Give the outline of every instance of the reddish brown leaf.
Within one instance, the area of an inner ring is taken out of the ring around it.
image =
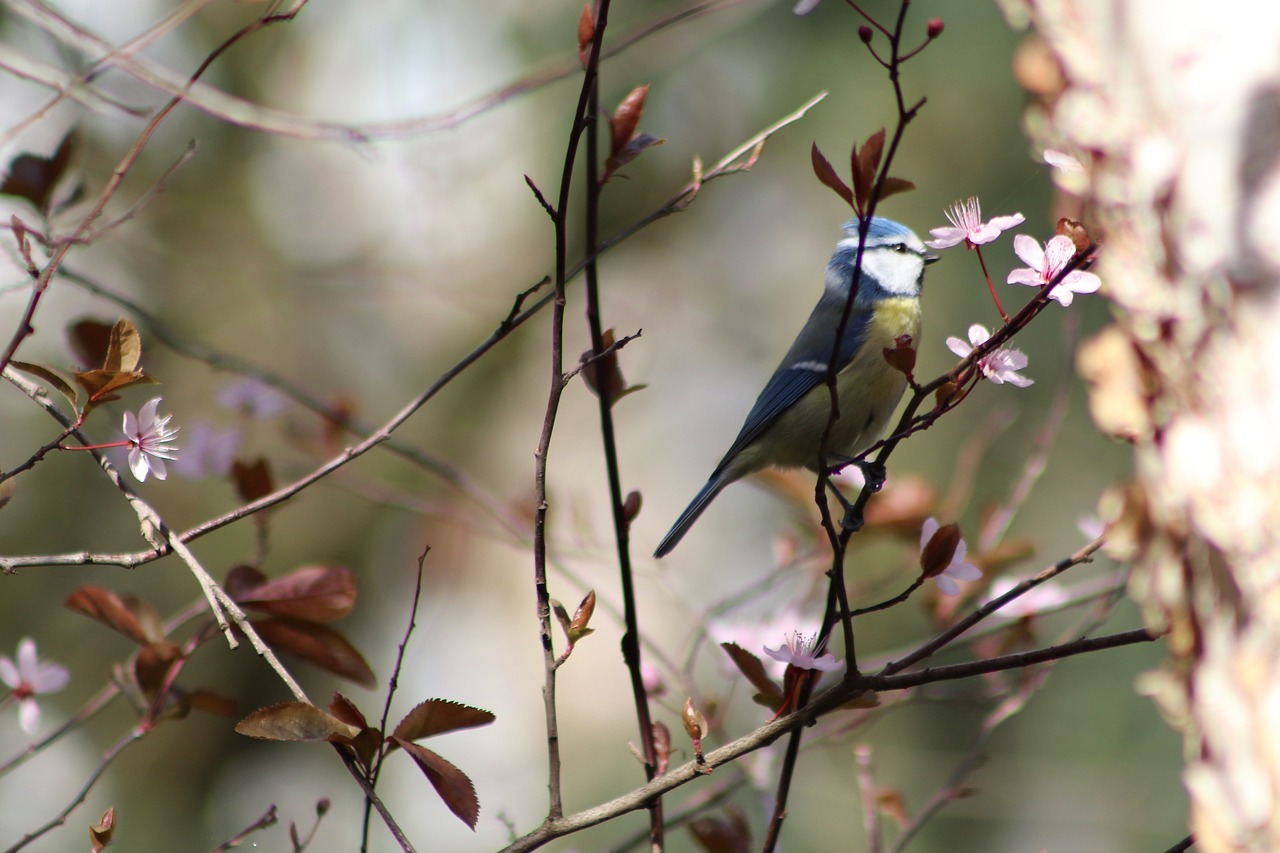
[[[939,528],[925,545],[920,556],[920,565],[926,577],[933,577],[945,571],[950,565],[961,538],[960,528],[955,522]]]
[[[913,373],[917,357],[917,352],[913,345],[912,336],[904,334],[895,339],[895,348],[882,348],[883,357],[892,367],[905,375],[908,379],[913,380]]]
[[[577,609],[567,630],[569,644],[573,644],[594,631],[589,625],[594,609],[596,601],[594,590],[590,590],[584,598]]]
[[[116,821],[114,806],[106,810],[97,823],[89,827],[92,853],[98,853],[111,843]]]
[[[722,649],[730,656],[734,663],[760,694],[780,702],[784,698],[780,687],[768,676],[760,659],[750,652],[733,643],[721,643]]]
[[[880,192],[879,199],[883,200],[891,196],[916,189],[914,183],[908,180],[892,177],[886,177]]]
[[[618,154],[633,138],[643,114],[646,98],[651,85],[645,84],[634,89],[621,101],[616,111],[609,119],[611,131],[611,156]]]
[[[262,639],[275,649],[292,654],[313,665],[372,689],[376,684],[376,678],[362,656],[341,634],[325,626],[311,622],[280,617],[276,617],[252,623]]]
[[[330,622],[348,614],[354,606],[357,594],[354,576],[349,568],[337,566],[304,566],[282,577],[263,581],[255,587],[243,591],[236,599],[242,605],[273,616],[281,616],[316,622]]]
[[[77,364],[88,367],[102,364],[106,359],[113,327],[109,322],[92,319],[83,319],[69,326],[68,336],[71,349],[77,360]]]
[[[0,194],[17,196],[27,199],[40,211],[47,214],[51,210],[53,191],[69,165],[74,149],[74,131],[69,131],[62,139],[57,150],[49,157],[26,153],[20,154],[11,161],[8,172],[0,186]]]
[[[861,148],[856,150],[852,163],[855,196],[860,211],[866,210],[875,181],[883,151],[886,131],[882,128],[870,136]]]
[[[101,369],[73,373],[73,378],[78,385],[85,390],[88,398],[86,405],[87,410],[99,404],[119,399],[116,392],[137,384],[156,384],[157,380],[142,371],[116,372]]]
[[[311,704],[300,702],[288,702],[262,708],[241,720],[234,728],[237,733],[258,739],[303,742],[327,741],[345,743],[360,733],[358,728],[342,721]]]
[[[490,712],[448,700],[438,699],[430,699],[419,704],[408,713],[395,728],[393,736],[403,741],[412,741],[452,731],[486,725],[494,721],[495,715]]]
[[[139,643],[146,643],[148,639],[139,620],[122,599],[112,592],[96,586],[84,586],[72,592],[65,602],[65,606],[72,611],[81,613],[106,625]]]
[[[232,466],[231,475],[232,481],[237,493],[243,502],[251,502],[272,493],[275,489],[267,460],[263,458],[259,458],[251,462],[243,462],[235,460]]]
[[[198,689],[190,692],[188,697],[191,708],[204,712],[226,717],[234,716],[237,710],[237,704],[234,700],[208,690]]]
[[[612,349],[616,342],[613,329],[607,329],[602,334],[601,345],[606,355],[597,356],[590,350],[583,353],[581,357],[583,379],[588,387],[607,403],[612,405],[627,385],[620,371],[617,349]]]
[[[666,772],[672,748],[670,730],[663,722],[659,721],[653,723],[651,728],[656,761],[656,773],[660,775]]]
[[[382,744],[381,733],[368,725],[363,713],[346,697],[336,691],[329,708],[334,715],[345,722],[360,727],[360,734],[352,740],[351,744],[363,766],[367,768],[372,766],[373,758]]]
[[[689,825],[690,832],[703,850],[713,853],[743,853],[753,849],[748,821],[744,813],[739,809],[731,807],[726,810],[726,818],[709,816],[692,820]]]
[[[329,707],[330,712],[343,721],[361,728],[366,728],[368,724],[362,712],[346,697],[335,691]]]
[[[642,494],[637,490],[633,490],[627,494],[623,504],[623,515],[629,523],[635,520],[641,510],[642,504]]]
[[[474,830],[478,819],[480,806],[471,780],[459,769],[432,751],[409,741],[397,739],[397,744],[409,754],[431,782],[446,805],[453,813]]]
[[[242,564],[234,567],[229,571],[223,585],[224,590],[238,603],[242,601],[242,597],[255,589],[267,580],[266,575],[254,567]]]
[[[134,674],[138,685],[149,700],[154,700],[164,686],[171,669],[181,658],[181,649],[178,645],[168,641],[146,643],[140,649],[134,661]]]
[[[602,182],[606,181],[614,174],[649,148],[663,144],[666,140],[646,133],[641,133],[632,137],[627,143],[607,157]]]
[[[853,195],[850,189],[837,174],[831,164],[820,151],[815,142],[812,146],[811,153],[812,163],[815,174],[820,181],[835,192],[852,208],[854,203]]]
[[[588,62],[591,47],[595,33],[595,20],[591,4],[587,3],[584,7],[578,23],[578,50],[581,63],[585,66]]]

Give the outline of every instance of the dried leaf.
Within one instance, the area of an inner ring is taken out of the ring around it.
[[[111,591],[95,586],[84,586],[72,592],[65,602],[65,606],[72,611],[81,613],[106,625],[139,643],[146,643],[148,639],[139,620],[121,598]]]
[[[265,458],[259,458],[251,462],[242,462],[238,460],[233,462],[231,472],[232,481],[238,495],[243,502],[251,502],[272,493],[275,489],[268,462]]]
[[[282,577],[263,581],[254,587],[240,591],[235,600],[244,606],[269,615],[316,622],[331,622],[350,613],[356,601],[357,593],[354,576],[349,568],[338,566],[304,566]]]
[[[471,780],[459,769],[432,751],[409,741],[392,738],[410,755],[431,782],[447,807],[474,831],[478,819],[480,806]]]
[[[419,704],[408,713],[395,728],[393,736],[403,741],[412,741],[452,731],[486,725],[494,721],[495,715],[487,711],[444,699],[430,699]]]
[[[252,623],[264,641],[278,651],[289,653],[325,670],[348,679],[371,689],[376,686],[376,678],[366,662],[356,649],[341,634],[326,626],[307,621],[276,617]]]
[[[234,728],[237,733],[258,739],[282,741],[307,742],[327,741],[345,743],[360,733],[358,728],[343,721],[310,704],[301,702],[287,702],[266,707],[254,712],[239,722]]]
[[[852,191],[837,174],[831,164],[820,151],[815,142],[812,146],[811,153],[812,163],[815,174],[820,181],[839,195],[851,207],[855,206]]]

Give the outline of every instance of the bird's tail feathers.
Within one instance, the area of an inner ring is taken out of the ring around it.
[[[657,547],[654,556],[660,559],[674,549],[709,504],[731,480],[719,475],[710,479],[681,515]]]

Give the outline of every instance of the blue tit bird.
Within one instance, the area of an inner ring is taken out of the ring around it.
[[[921,328],[920,296],[925,265],[937,260],[911,230],[896,222],[876,216],[869,225],[856,296],[837,351],[834,342],[853,281],[859,239],[857,219],[844,225],[844,234],[826,268],[825,289],[811,315],[752,407],[737,437],[705,485],[656,548],[655,557],[661,558],[673,549],[720,491],[735,481],[770,466],[815,469],[821,440],[832,410],[827,381],[829,360],[836,351],[839,412],[827,444],[829,466],[845,464],[879,439],[906,387],[906,376],[887,362],[883,350],[894,348],[903,334],[918,342]]]

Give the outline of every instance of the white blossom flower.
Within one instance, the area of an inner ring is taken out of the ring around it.
[[[123,417],[123,430],[130,447],[128,457],[130,470],[140,482],[144,482],[149,472],[154,474],[157,479],[166,479],[166,469],[164,460],[177,460],[176,449],[170,443],[178,432],[177,428],[170,429],[167,425],[172,415],[156,418],[156,411],[162,398],[156,397],[144,404],[136,415],[127,411]]]
[[[29,735],[33,735],[39,726],[41,713],[35,697],[41,694],[55,693],[65,688],[69,681],[70,674],[63,666],[39,660],[35,640],[24,637],[19,643],[15,662],[6,656],[0,656],[0,680],[12,690],[11,696],[19,703],[19,725]]]
[[[1063,235],[1055,236],[1042,248],[1039,242],[1026,235],[1017,235],[1014,239],[1014,251],[1028,267],[1010,272],[1007,279],[1008,284],[1021,284],[1036,287],[1041,287],[1053,281],[1078,251],[1070,237]],[[1095,274],[1074,269],[1056,286],[1050,291],[1049,296],[1064,306],[1071,305],[1075,293],[1093,293],[1099,289],[1101,282]]]
[[[1004,231],[1021,224],[1025,219],[1019,212],[1012,215],[994,217],[988,222],[982,222],[979,199],[971,196],[967,201],[954,203],[945,213],[952,226],[930,229],[934,240],[926,241],[925,245],[934,249],[948,248],[963,243],[970,248],[993,241]]]
[[[801,669],[829,672],[841,668],[844,664],[829,653],[817,654],[814,649],[815,637],[808,637],[795,630],[785,636],[783,645],[776,649],[764,648],[765,653],[773,659]]]
[[[1029,378],[1021,375],[1017,372],[1026,368],[1029,362],[1028,358],[1022,351],[999,347],[979,359],[977,364],[984,377],[996,384],[1008,383],[1018,387],[1027,387],[1035,382]],[[965,358],[975,349],[990,338],[990,334],[986,328],[978,324],[974,324],[968,329],[969,344],[956,337],[947,337],[946,342],[949,349],[958,356]]]

